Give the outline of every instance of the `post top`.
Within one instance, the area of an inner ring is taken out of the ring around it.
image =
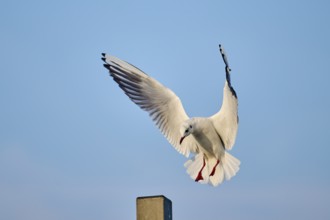
[[[157,198],[164,198],[166,200],[172,201],[163,195],[154,195],[152,196],[147,196],[137,197],[137,200],[142,199]]]

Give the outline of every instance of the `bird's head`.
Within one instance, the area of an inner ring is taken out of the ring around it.
[[[181,131],[181,135],[180,142],[179,141],[180,145],[186,137],[193,133],[194,129],[194,128],[193,124],[188,121],[189,122],[185,122],[182,126],[180,130]]]

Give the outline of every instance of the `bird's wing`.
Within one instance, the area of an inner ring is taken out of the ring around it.
[[[234,89],[231,84],[230,74],[230,70],[225,52],[220,45],[220,51],[226,66],[225,68],[226,72],[226,80],[225,85],[223,91],[223,100],[222,105],[220,111],[211,117],[215,128],[221,139],[224,145],[225,149],[230,150],[233,146],[235,142],[236,137],[238,128],[238,104],[237,95]]]
[[[181,146],[179,142],[181,137],[180,128],[182,124],[185,120],[189,119],[185,111],[179,98],[175,94],[175,93],[136,67],[115,57],[106,54],[102,54],[103,56],[102,60],[105,62],[104,66],[108,69],[115,82],[117,82],[119,86],[131,100],[135,103],[142,109],[148,112],[150,116],[163,134],[172,145],[181,153],[186,156],[189,156],[189,152],[197,152],[197,142],[191,137],[187,137]]]

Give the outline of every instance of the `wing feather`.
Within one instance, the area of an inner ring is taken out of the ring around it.
[[[114,80],[130,99],[142,109],[148,112],[152,119],[169,142],[181,153],[188,157],[190,152],[197,152],[197,146],[198,144],[193,137],[187,137],[184,142],[180,145],[179,141],[181,136],[180,132],[180,128],[183,122],[189,119],[185,111],[179,98],[175,94],[175,93],[139,69],[132,65],[115,57],[103,53],[103,58],[102,59],[105,63],[104,65],[109,71]]]
[[[219,112],[212,116],[211,118],[213,121],[214,126],[216,130],[221,137],[225,146],[225,149],[230,150],[233,146],[235,142],[236,137],[238,128],[238,104],[237,99],[232,93],[227,83],[226,83],[224,88],[224,92],[222,106]]]
[[[214,126],[217,132],[221,138],[223,142],[225,149],[230,150],[233,146],[235,142],[236,137],[238,128],[238,102],[237,95],[233,87],[232,88],[230,73],[231,69],[229,68],[228,63],[227,57],[223,49],[220,44],[220,51],[226,66],[225,68],[226,74],[226,80],[225,85],[223,91],[223,100],[222,105],[220,111],[211,117],[210,117],[213,121]]]

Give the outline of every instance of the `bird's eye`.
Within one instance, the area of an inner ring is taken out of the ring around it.
[[[187,130],[186,128],[185,133],[188,133],[188,129]]]
[[[191,125],[188,127],[192,128],[192,125]]]

